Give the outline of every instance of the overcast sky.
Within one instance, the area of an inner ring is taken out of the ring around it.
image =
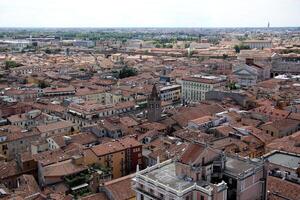
[[[269,20],[272,27],[285,26],[300,26],[300,0],[0,0],[0,27],[266,27]]]

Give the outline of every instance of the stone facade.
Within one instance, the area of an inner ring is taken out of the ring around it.
[[[154,85],[152,89],[151,95],[149,96],[148,101],[148,120],[152,122],[155,122],[160,120],[161,118],[161,98],[157,90],[156,85]]]

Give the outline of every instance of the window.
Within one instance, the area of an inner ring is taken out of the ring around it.
[[[201,195],[200,198],[200,200],[204,200],[204,196]]]

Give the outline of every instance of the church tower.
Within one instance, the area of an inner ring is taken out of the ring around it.
[[[156,84],[154,84],[152,90],[151,94],[148,98],[148,107],[147,112],[148,110],[147,116],[149,121],[151,122],[155,122],[160,120],[161,118],[161,100],[159,92],[157,91]]]

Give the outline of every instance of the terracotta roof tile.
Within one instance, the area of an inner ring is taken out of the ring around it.
[[[97,156],[101,156],[112,153],[124,150],[130,148],[135,147],[143,145],[134,138],[130,137],[126,137],[126,138],[116,140],[116,141],[104,143],[105,144],[100,144],[91,148],[91,149]]]
[[[107,182],[104,185],[104,187],[111,197],[115,200],[125,200],[134,199],[136,195],[135,191],[132,190],[131,185],[131,179],[135,176],[133,175],[129,175],[127,176]]]
[[[267,187],[268,195],[268,199],[273,200],[285,199],[298,200],[300,199],[300,194],[299,189],[300,191],[300,185],[298,184],[292,183],[288,181],[282,180],[282,179],[270,176],[269,176],[267,180]]]

